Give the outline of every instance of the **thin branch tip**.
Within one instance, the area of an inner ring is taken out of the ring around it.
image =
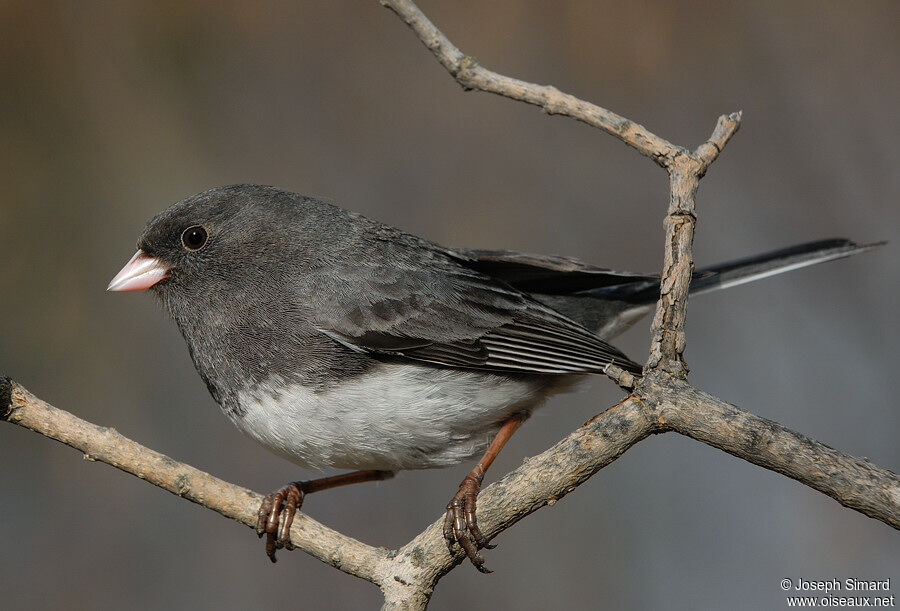
[[[717,159],[733,136],[738,132],[742,123],[742,111],[737,111],[732,113],[719,116],[712,134],[709,139],[698,147],[693,156],[699,164],[697,170],[698,174],[701,178],[713,162]]]
[[[560,91],[554,87],[536,84],[496,73],[480,65],[457,47],[434,25],[411,0],[381,0],[381,4],[396,13],[401,20],[408,25],[439,62],[464,89],[484,91],[540,107],[546,114],[567,116],[607,132],[667,169],[671,166],[672,160],[682,152],[681,148],[653,133],[641,125],[625,118],[607,109]]]

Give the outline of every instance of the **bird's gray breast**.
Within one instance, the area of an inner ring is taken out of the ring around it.
[[[516,413],[528,413],[552,390],[560,388],[568,379],[564,376],[524,376],[435,367],[423,363],[381,362],[369,371],[325,388],[315,388],[296,380],[274,375],[237,393],[240,409],[228,414],[241,430],[272,451],[302,466],[359,469],[415,469],[452,465],[477,455],[485,449],[503,421]]]

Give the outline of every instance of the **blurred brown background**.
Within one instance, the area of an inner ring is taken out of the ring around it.
[[[178,331],[148,294],[105,294],[106,283],[129,256],[144,222],[173,201],[215,185],[252,181],[331,198],[342,205],[446,244],[566,254],[611,267],[658,271],[667,185],[662,171],[621,143],[589,127],[490,95],[462,92],[394,14],[370,2],[5,2],[0,9],[0,369],[54,404],[227,479],[265,492],[306,474],[243,438],[221,415],[193,369]],[[898,469],[897,347],[900,343],[897,148],[900,3],[888,2],[422,2],[422,9],[463,49],[492,69],[575,93],[642,123],[669,140],[693,147],[708,136],[719,113],[744,109],[744,127],[700,186],[697,256],[700,265],[818,238],[838,236],[894,242],[875,252],[700,298],[690,304],[687,357],[697,386],[887,468]],[[785,608],[780,578],[892,578],[900,595],[900,540],[896,532],[778,475],[673,434],[644,441],[567,498],[502,535],[487,561],[496,572],[486,578],[465,565],[440,582],[432,608],[541,608],[736,609]],[[0,604],[5,608],[139,609],[303,606],[326,609],[371,608],[381,603],[378,590],[295,551],[271,567],[251,531],[24,430],[0,425]],[[399,546],[436,518],[469,465],[443,471],[404,473],[391,482],[340,489],[311,497],[305,509],[327,524],[373,544]],[[516,435],[487,479],[493,479],[550,445],[620,396],[609,382],[598,378],[574,394],[555,399]],[[647,350],[647,326],[643,323],[618,342],[639,361]]]

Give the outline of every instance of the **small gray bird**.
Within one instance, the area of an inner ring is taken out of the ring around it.
[[[277,548],[290,548],[289,527],[306,494],[341,485],[390,478],[396,470],[444,467],[484,454],[446,508],[444,532],[449,547],[459,544],[477,569],[486,572],[478,547],[491,547],[476,525],[476,499],[485,471],[514,431],[548,395],[567,389],[585,374],[602,372],[611,363],[640,376],[642,367],[607,342],[648,313],[658,297],[659,277],[595,267],[573,259],[502,251],[447,248],[313,198],[264,186],[238,185],[212,189],[178,202],[152,219],[138,241],[138,251],[110,283],[108,291],[151,289],[159,297],[184,336],[194,365],[225,414],[239,429],[275,453],[303,467],[333,467],[356,470],[351,473],[289,484],[266,498],[259,510],[258,531],[273,562]],[[834,238],[703,269],[696,273],[690,289],[696,293],[733,286],[782,272],[862,252],[875,247]]]

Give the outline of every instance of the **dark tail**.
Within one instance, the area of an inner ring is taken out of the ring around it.
[[[799,245],[746,258],[708,267],[698,270],[691,284],[691,293],[698,293],[727,288],[796,269],[850,256],[870,250],[886,243],[882,242],[860,245],[846,239],[829,239]]]
[[[636,276],[630,281],[624,276],[624,282],[564,295],[541,295],[537,297],[545,304],[558,310],[596,333],[607,341],[620,334],[649,312],[659,296],[660,285],[658,277]],[[696,271],[691,283],[691,292],[697,294],[734,286],[792,270],[856,254],[876,248],[886,242],[859,245],[846,239],[831,239],[812,242],[708,267]]]
[[[734,286],[800,268],[853,255],[873,249],[887,243],[882,242],[860,245],[846,239],[829,239],[799,245],[742,259],[711,266],[695,271],[691,286],[691,293],[702,293]],[[659,280],[642,280],[593,290],[584,293],[597,297],[620,300],[637,306],[654,303],[657,299],[659,291]]]

